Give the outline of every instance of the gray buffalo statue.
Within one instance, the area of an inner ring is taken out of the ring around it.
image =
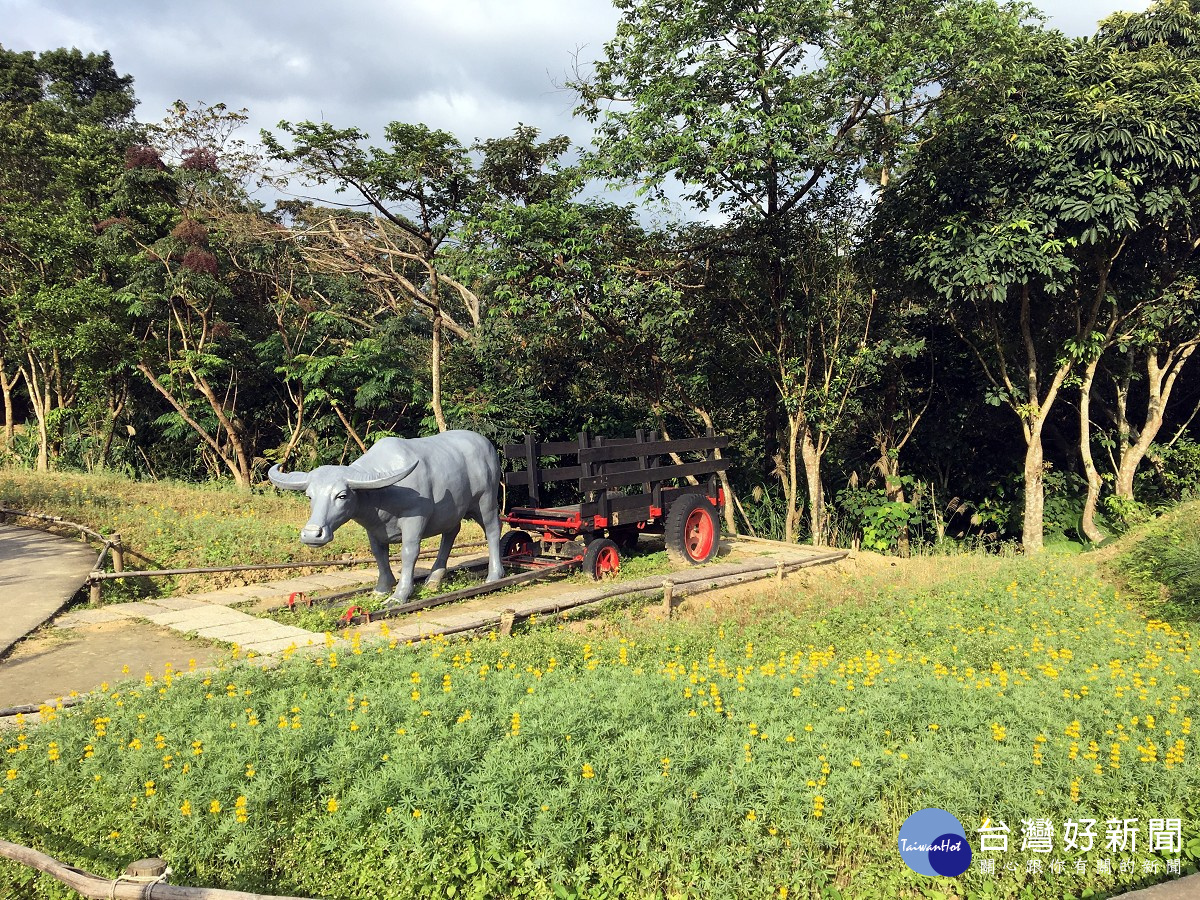
[[[484,528],[489,554],[488,583],[503,577],[499,545],[500,529],[498,499],[500,479],[499,457],[491,442],[476,432],[457,430],[422,439],[383,438],[349,466],[325,465],[308,472],[284,473],[274,465],[267,475],[277,488],[305,491],[311,502],[311,517],[300,533],[301,542],[315,547],[329,543],[338,527],[353,519],[365,528],[379,571],[377,595],[391,594],[388,604],[405,602],[412,593],[415,565],[422,538],[441,534],[440,548],[426,585],[438,585],[445,573],[448,557],[464,518],[473,518]],[[389,560],[389,544],[401,542],[402,571],[397,584]]]

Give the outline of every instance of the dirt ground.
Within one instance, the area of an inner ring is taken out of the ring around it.
[[[87,692],[106,682],[113,683],[131,677],[140,677],[148,671],[160,677],[169,662],[175,670],[186,670],[193,659],[198,667],[209,663],[228,650],[201,640],[190,640],[177,633],[153,625],[125,621],[68,629],[45,626],[20,642],[0,664],[0,709],[43,702],[73,692]]]

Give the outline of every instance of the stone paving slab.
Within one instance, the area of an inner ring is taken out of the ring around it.
[[[135,601],[112,605],[109,608],[122,613],[127,617],[138,618],[143,618],[168,611],[169,608],[154,601]]]
[[[206,605],[186,596],[177,597],[157,598],[152,602],[169,610],[179,610],[198,609]]]
[[[445,613],[428,617],[421,624],[444,630],[449,630],[476,625],[481,625],[488,621],[498,621],[501,611],[497,609],[489,612],[479,612]]]
[[[337,584],[346,586],[377,581],[378,577],[377,571],[366,572],[362,572],[344,571],[346,572],[333,572],[325,573],[323,577],[333,581]]]
[[[75,621],[112,621],[129,617],[145,618],[157,624],[213,640],[234,643],[257,654],[270,655],[292,648],[325,647],[325,635],[251,615],[231,607],[249,600],[285,596],[294,591],[308,592],[343,589],[354,584],[368,585],[376,578],[374,571],[333,572],[230,588],[190,596],[124,604],[98,610],[82,610],[72,615]],[[613,585],[546,585],[532,596],[506,594],[483,596],[446,607],[420,611],[401,620],[380,620],[360,626],[356,632],[364,639],[387,637],[401,642],[416,641],[443,633],[495,626],[504,609],[512,609],[518,616],[551,615],[563,606],[600,599]],[[631,593],[660,591],[665,581],[674,577],[681,592],[722,579],[737,569],[739,564],[717,563],[696,571],[648,577],[620,586]],[[771,552],[773,548],[763,548],[763,554],[785,565],[811,558],[802,547],[798,552]],[[693,576],[687,585],[680,583],[681,576]],[[349,638],[355,632],[342,632],[338,640]],[[418,569],[418,577],[426,576],[429,569]]]
[[[254,618],[240,612],[220,605],[206,605],[194,610],[171,611],[148,617],[152,622],[178,630],[187,631]]]
[[[272,591],[268,583],[264,584],[237,586],[223,589],[218,592],[213,592],[213,595],[220,597],[220,606],[252,599],[258,599],[264,596],[269,596]]]
[[[103,607],[102,608],[78,610],[57,618],[54,625],[59,628],[71,628],[83,625],[89,625],[102,624],[125,619],[129,617],[125,612]]]
[[[205,638],[231,643],[242,643],[243,639],[254,639],[260,637],[266,629],[260,624],[261,620],[254,621],[236,621],[224,624],[207,626],[189,630],[188,633],[192,633]]]

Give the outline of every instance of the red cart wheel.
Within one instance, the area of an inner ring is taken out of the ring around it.
[[[526,532],[519,530],[513,530],[505,533],[501,538],[499,545],[500,555],[502,560],[513,558],[527,557],[531,558],[537,555],[533,538]]]
[[[610,539],[597,539],[588,544],[582,562],[582,569],[591,579],[597,581],[615,576],[619,570],[620,564],[620,555],[617,545]]]
[[[719,546],[719,522],[715,508],[705,496],[698,494],[689,494],[681,497],[673,503],[668,513],[664,528],[664,542],[669,555],[675,561],[696,564],[707,562],[715,556]]]

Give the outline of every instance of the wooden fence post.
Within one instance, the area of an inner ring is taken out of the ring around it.
[[[101,605],[101,579],[89,578],[89,594],[90,604],[95,607]]]
[[[664,581],[663,590],[662,610],[665,618],[669,620],[672,616],[673,602],[673,592],[674,584],[670,579]]]
[[[113,568],[114,572],[123,572],[124,568],[124,550],[122,541],[122,537],[120,533],[114,533],[110,539],[112,543]]]
[[[500,619],[500,635],[506,637],[511,635],[515,621],[515,609],[510,608],[503,610]]]

